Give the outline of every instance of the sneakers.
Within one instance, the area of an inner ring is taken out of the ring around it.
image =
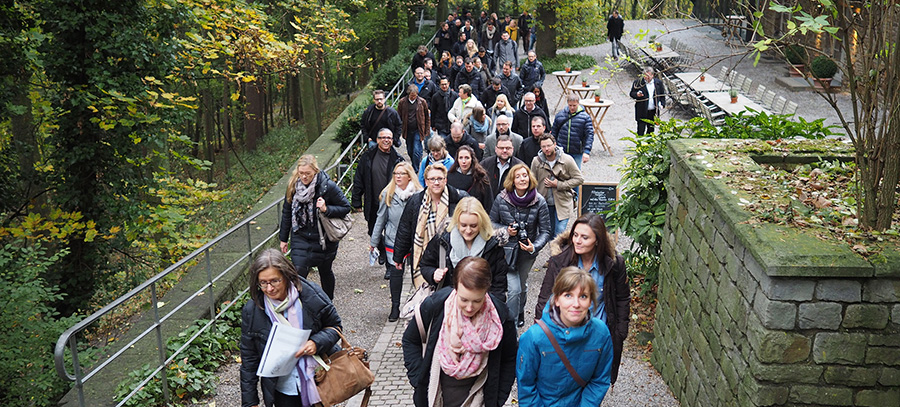
[[[516,324],[517,328],[521,328],[525,326],[524,315],[521,313],[520,313],[517,319],[517,323]]]

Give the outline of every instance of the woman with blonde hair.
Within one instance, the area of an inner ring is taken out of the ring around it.
[[[496,98],[495,103],[487,110],[487,114],[491,121],[491,123],[496,123],[496,118],[500,115],[505,115],[511,118],[514,116],[515,110],[510,104],[509,100],[505,94],[499,94]]]
[[[505,29],[508,34],[509,32],[510,39],[513,43],[517,42],[518,36],[518,25],[516,20],[511,20],[509,24]]]
[[[516,330],[501,299],[488,292],[492,282],[491,269],[488,261],[482,258],[471,256],[459,260],[452,288],[446,287],[434,293],[420,304],[419,311],[408,325],[402,339],[404,360],[409,380],[415,390],[413,398],[415,407],[437,406],[448,407],[501,407],[507,401],[515,378],[516,360]]]
[[[506,263],[503,248],[494,233],[490,218],[479,201],[473,197],[467,197],[459,201],[452,216],[450,223],[442,234],[434,236],[428,244],[420,262],[422,276],[429,284],[437,286],[444,281],[451,283],[456,265],[463,257],[474,256],[486,259],[491,267],[492,280],[489,292],[506,301],[508,264]],[[441,256],[443,256],[443,268],[441,264]]]
[[[399,320],[403,271],[398,269],[393,259],[394,246],[397,230],[404,209],[411,196],[422,190],[422,186],[419,184],[413,168],[408,162],[402,162],[395,165],[391,181],[379,195],[380,202],[374,227],[370,240],[370,251],[383,242],[387,255],[386,278],[390,280],[391,308],[388,320],[392,322]]]
[[[609,329],[599,318],[592,317],[591,310],[599,307],[599,289],[591,274],[579,268],[570,266],[562,269],[554,281],[551,300],[546,307],[547,312],[521,336],[517,356],[517,376],[519,405],[523,407],[562,406],[600,406],[611,384],[610,373],[613,360],[613,346]]]
[[[339,242],[328,240],[321,229],[317,212],[329,218],[342,218],[350,212],[351,206],[340,189],[325,173],[320,171],[315,156],[308,154],[301,156],[289,182],[283,207],[279,234],[280,246],[283,253],[290,253],[293,264],[298,274],[307,279],[310,267],[317,267],[322,288],[330,299],[334,299],[335,279],[332,268]]]
[[[466,52],[465,58],[470,58],[477,57],[478,52],[478,48],[474,40],[470,39],[469,38],[466,42],[465,50]]]
[[[503,183],[503,188],[495,199],[490,215],[494,228],[505,228],[510,237],[509,241],[504,247],[507,261],[512,269],[507,277],[509,284],[509,299],[507,304],[510,309],[510,313],[516,320],[518,328],[525,325],[524,313],[527,296],[527,286],[528,276],[538,254],[550,240],[552,223],[549,210],[543,195],[537,192],[536,188],[538,183],[529,166],[520,163],[511,167]]]

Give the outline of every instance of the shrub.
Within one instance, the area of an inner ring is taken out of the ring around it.
[[[372,85],[373,89],[381,89],[387,92],[395,85],[397,80],[409,68],[413,52],[401,51],[385,63],[379,67],[372,80]]]
[[[786,47],[784,51],[785,57],[790,64],[795,65],[806,65],[808,58],[808,54],[806,49],[800,45],[796,44],[791,44]]]
[[[597,62],[593,57],[582,54],[557,54],[557,56],[553,58],[539,59],[543,65],[545,70],[547,73],[563,70],[568,62],[573,70],[582,70],[591,68],[597,64]],[[523,59],[520,63],[524,63],[527,59]]]
[[[410,36],[402,40],[399,45],[399,53],[403,54],[406,50],[411,53],[415,53],[419,45],[424,45],[429,46],[428,41],[431,37],[434,31],[426,31],[431,34],[426,34],[424,30],[422,33],[417,33]],[[413,54],[410,54],[410,62]]]
[[[823,55],[821,55],[814,58],[810,66],[810,71],[815,78],[832,78],[838,70],[837,64],[830,58]]]
[[[349,144],[361,129],[361,116],[367,107],[365,104],[352,104],[347,108],[348,114],[347,119],[340,124],[335,135],[334,140],[340,142],[343,147]]]
[[[60,319],[51,304],[63,298],[57,286],[48,284],[43,276],[54,266],[65,253],[60,251],[48,256],[43,248],[28,245],[18,240],[0,248],[0,350],[0,405],[11,406],[55,406],[58,398],[69,389],[69,384],[57,376],[52,355],[56,341],[61,333],[80,319],[79,315]]]

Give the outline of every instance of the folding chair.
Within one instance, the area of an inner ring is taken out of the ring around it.
[[[783,97],[779,96],[772,107],[772,112],[778,114],[779,114],[784,110],[786,103],[786,99]]]
[[[792,115],[796,114],[796,111],[798,107],[798,103],[792,101],[788,101],[786,105],[782,114],[788,115]]]
[[[762,104],[767,107],[771,107],[773,104],[776,95],[774,91],[769,90],[765,92],[765,93],[762,100]]]
[[[721,65],[719,74],[717,78],[718,79],[723,82],[727,81],[728,74],[728,70],[727,66],[722,66]]]
[[[752,83],[753,83],[752,79],[748,77],[743,83],[741,87],[741,92],[742,92],[747,95],[751,95],[751,91]]]
[[[758,102],[759,102],[763,101],[764,95],[766,91],[766,87],[764,85],[760,84],[761,85],[758,85],[754,96],[752,97]]]

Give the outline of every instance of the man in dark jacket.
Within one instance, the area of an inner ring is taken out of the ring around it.
[[[449,135],[444,138],[448,154],[455,159],[459,148],[463,145],[467,145],[472,148],[475,152],[477,160],[481,160],[483,156],[483,150],[479,147],[479,143],[470,135],[464,131],[463,124],[457,121],[451,124],[451,130]]]
[[[521,135],[525,138],[531,134],[531,125],[534,117],[543,117],[543,123],[547,123],[549,120],[546,112],[536,105],[536,97],[534,93],[529,92],[524,94],[522,107],[514,112],[511,131]]]
[[[420,67],[424,67],[424,60],[427,58],[434,60],[434,55],[428,51],[426,45],[420,45],[417,50],[417,53],[413,56],[411,64],[411,69],[415,70],[415,69]]]
[[[455,101],[459,96],[456,91],[450,88],[450,80],[445,77],[439,80],[440,87],[434,94],[431,99],[432,125],[436,132],[442,136],[447,136],[450,132],[450,122],[447,114]]]
[[[652,122],[659,115],[659,111],[665,107],[665,96],[666,90],[661,80],[654,77],[654,69],[648,66],[644,68],[644,76],[633,83],[630,93],[630,97],[636,100],[635,107],[635,118],[637,122],[637,131],[638,135],[642,135],[654,132],[654,126]],[[644,122],[649,119],[651,123]]]
[[[484,67],[484,71],[491,77],[493,77],[496,70],[495,60],[492,55],[488,54],[486,48],[480,45],[479,50],[477,55],[481,60]]]
[[[618,59],[620,43],[624,30],[624,22],[617,11],[618,10],[613,10],[612,14],[607,22],[608,38],[611,44],[611,53],[614,60]]]
[[[533,51],[529,51],[527,55],[527,60],[521,67],[519,74],[525,89],[529,89],[534,85],[538,83],[542,84],[544,82],[546,74],[543,66],[541,62],[537,60],[536,53]]]
[[[594,135],[594,131],[591,117],[586,112],[580,104],[578,95],[570,94],[567,98],[567,108],[562,110],[556,115],[552,128],[551,133],[556,139],[557,145],[561,147],[565,153],[573,157],[579,169],[581,169],[582,164],[589,161]]]
[[[456,82],[458,90],[459,85],[467,84],[471,87],[473,95],[480,96],[482,92],[486,89],[486,84],[484,83],[482,75],[474,69],[474,61],[470,58],[466,58],[465,61],[464,69],[457,74]]]
[[[496,197],[502,188],[509,169],[518,164],[524,163],[513,155],[513,143],[509,134],[502,134],[497,136],[497,140],[493,155],[487,157],[480,162],[481,166],[485,169],[491,186],[492,196]]]
[[[374,90],[373,95],[374,103],[368,107],[361,116],[360,121],[361,128],[363,135],[368,142],[370,148],[374,147],[377,143],[377,133],[380,129],[385,128],[390,129],[395,138],[394,143],[395,147],[400,145],[400,133],[402,126],[401,120],[396,110],[385,104],[385,93],[381,90]]]
[[[367,222],[367,234],[371,236],[377,217],[377,213],[379,206],[379,196],[381,192],[388,184],[392,177],[394,167],[397,163],[402,162],[403,158],[392,145],[394,137],[389,129],[381,129],[378,133],[377,148],[372,148],[363,153],[358,164],[353,183],[351,203],[352,209],[364,209],[364,217]],[[379,248],[381,262],[384,258],[384,248],[382,244]]]
[[[458,35],[458,41],[454,43],[451,52],[452,55],[457,56],[461,55],[462,56],[467,57],[466,46],[467,38],[464,32],[460,32]]]
[[[441,52],[445,51],[452,52],[452,48],[454,43],[454,38],[452,35],[449,24],[447,22],[443,22],[440,29],[437,34],[435,38],[435,46],[437,51]]]
[[[523,44],[523,49],[527,51],[530,49],[530,29],[532,21],[532,17],[529,15],[527,10],[523,10],[522,14],[519,16],[518,21],[519,36],[522,40]]]
[[[531,136],[524,139],[518,153],[517,157],[527,165],[529,165],[541,150],[540,143],[540,137],[546,133],[546,120],[541,116],[534,116],[531,120],[531,124],[529,132]]]
[[[508,61],[503,63],[501,74],[497,76],[501,81],[502,85],[508,89],[510,98],[509,97],[510,106],[516,109],[524,91],[524,86],[519,76],[514,71],[512,67],[512,63]]]
[[[414,76],[407,85],[408,85],[407,90],[400,96],[408,96],[408,91],[409,85],[416,86],[418,89],[418,96],[424,100],[429,101],[435,92],[435,87],[434,83],[425,77],[425,70],[422,66],[414,69]]]
[[[493,51],[496,45],[501,38],[501,34],[497,27],[495,22],[489,21],[486,25],[480,37],[480,41],[479,45],[484,48]]]
[[[483,106],[489,107],[493,107],[498,95],[505,95],[511,104],[513,99],[509,89],[502,85],[501,78],[495,77],[491,82],[491,86],[484,90],[478,98],[482,102]]]
[[[410,158],[415,162],[421,162],[423,147],[423,141],[430,133],[430,114],[427,103],[423,98],[418,97],[418,88],[414,85],[410,85],[407,89],[407,96],[398,102],[398,112],[402,122],[402,134],[404,135],[407,145],[407,151]]]

